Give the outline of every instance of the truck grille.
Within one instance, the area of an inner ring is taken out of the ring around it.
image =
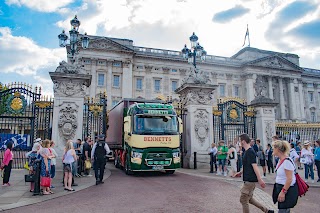
[[[149,153],[146,158],[151,159],[159,159],[168,158],[169,157],[169,153]]]

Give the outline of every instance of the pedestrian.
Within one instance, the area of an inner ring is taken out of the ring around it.
[[[82,158],[82,141],[81,139],[77,139],[75,143],[72,145],[74,145],[74,149],[76,153],[77,157],[77,161],[74,162],[74,170],[73,172],[75,177],[81,177],[81,172],[83,171],[81,171],[83,166],[82,165],[82,161],[81,156]]]
[[[110,153],[110,150],[106,142],[105,141],[105,135],[102,134],[98,136],[98,140],[97,141],[93,146],[91,154],[91,158],[94,163],[95,175],[96,181],[96,185],[105,183],[103,181],[104,172],[106,161],[106,155]]]
[[[54,148],[55,144],[54,141],[50,141],[50,148],[49,148],[51,160],[51,175],[50,173],[51,178],[51,182],[52,184],[52,180],[55,176],[56,172],[56,159],[58,156],[58,155],[55,150]],[[55,188],[51,183],[50,189],[51,188]]]
[[[41,146],[40,143],[34,143],[31,151],[28,156],[29,173],[30,174],[31,174],[35,175],[36,171],[36,164],[35,162],[38,158],[39,151]],[[33,192],[34,190],[34,182],[31,182],[30,185],[30,192]]]
[[[300,159],[301,155],[301,142],[297,142],[296,147],[295,148],[297,153]],[[301,165],[300,161],[297,162],[298,166],[298,169],[300,170],[304,169],[301,167]]]
[[[315,159],[315,164],[317,168],[318,179],[317,182],[320,182],[320,140],[317,140],[315,146],[316,144],[315,153],[314,151],[315,156],[314,161]]]
[[[258,182],[262,188],[265,188],[265,183],[262,179],[260,175],[259,169],[257,165],[256,159],[256,155],[253,149],[250,145],[250,139],[248,135],[246,134],[241,134],[240,137],[240,141],[242,146],[245,150],[243,158],[243,165],[242,170],[234,175],[235,177],[240,175],[243,174],[243,181],[244,181],[243,185],[241,189],[240,203],[242,204],[243,212],[245,213],[249,213],[250,211],[249,207],[249,203],[255,206],[263,211],[263,212],[268,213],[273,213],[274,211],[267,208],[257,201],[253,196],[254,190],[256,186],[255,183]]]
[[[39,153],[39,157],[41,161],[40,178],[49,177],[50,177],[51,171],[51,158],[49,149],[50,145],[50,141],[46,139],[47,140],[42,141],[42,148],[41,148]],[[53,194],[53,193],[50,188],[51,187],[42,186],[43,194],[44,195],[48,195]]]
[[[215,143],[212,143],[211,146],[210,150],[208,154],[210,155],[210,166],[213,167],[214,165],[215,171],[216,173],[217,171],[217,166],[216,162],[217,158],[217,149]],[[212,173],[213,173],[213,171],[209,171]]]
[[[288,156],[290,148],[287,141],[277,140],[273,142],[273,151],[274,155],[279,157],[279,162],[276,167],[276,179],[273,191],[273,199],[274,203],[278,203],[279,213],[290,213],[290,209],[294,207],[297,203],[298,197],[298,186],[296,183],[295,170],[295,166],[294,161],[290,158]]]
[[[76,191],[70,186],[72,186],[73,174],[73,169],[72,167],[74,166],[73,162],[77,160],[77,157],[75,151],[73,147],[73,144],[71,140],[68,140],[66,144],[64,153],[63,158],[63,162],[64,180],[64,190],[71,191]]]
[[[217,173],[217,175],[222,175],[227,176],[226,166],[226,162],[228,150],[227,146],[225,146],[225,142],[222,140],[220,140],[219,143],[219,145],[217,149],[218,150],[217,154],[217,158],[219,165],[219,169]]]
[[[275,140],[279,140],[279,139],[278,135],[276,135],[272,137],[272,142],[277,141]],[[275,158],[275,164],[273,165],[277,165],[279,160],[279,159],[276,155]]]
[[[2,168],[4,169],[3,181],[3,185],[1,186],[10,186],[10,184],[9,182],[11,173],[13,158],[13,154],[12,150],[14,146],[12,142],[8,142],[6,145],[6,152],[5,150],[3,161],[1,167]]]
[[[273,158],[273,151],[270,144],[269,145],[268,143],[267,148],[265,152],[266,161],[267,161],[268,172],[270,175],[270,172],[274,173]]]
[[[300,158],[296,151],[295,146],[292,142],[290,145],[291,149],[290,148],[289,156],[293,161],[295,164],[297,168],[298,166],[297,162],[299,162],[299,158]]]
[[[314,183],[314,173],[313,169],[314,159],[314,155],[311,150],[310,146],[310,142],[308,141],[304,141],[304,147],[301,151],[301,163],[303,163],[305,168],[305,181],[308,182],[309,172],[311,177],[312,183]]]
[[[86,162],[90,162],[91,165],[91,157],[92,145],[92,141],[90,137],[88,137],[85,139],[85,143],[83,145],[83,157]],[[91,177],[92,175],[90,173],[91,168],[85,168],[84,171],[84,175]]]
[[[231,144],[230,143],[228,152],[227,154],[228,158],[230,161],[231,171],[231,175],[229,176],[233,177],[236,174],[237,170],[237,153],[236,149],[235,149],[233,144]]]
[[[266,159],[264,150],[261,144],[261,143],[260,139],[256,139],[256,144],[258,148],[257,156],[258,156],[260,166],[262,167],[263,171],[263,178],[266,178]]]
[[[242,149],[240,141],[236,138],[235,137],[235,141],[234,139],[236,145],[237,157],[238,161],[237,159],[237,171],[238,173],[241,169],[242,165]]]

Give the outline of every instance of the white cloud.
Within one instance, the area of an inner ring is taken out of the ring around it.
[[[6,4],[10,5],[25,6],[31,9],[37,10],[43,12],[53,12],[57,11],[67,5],[74,1],[75,0],[5,0]]]
[[[0,72],[1,80],[8,83],[13,81],[31,83],[35,86],[43,86],[43,94],[52,95],[52,83],[50,78],[48,72],[53,72],[62,60],[66,60],[66,54],[65,49],[52,49],[44,48],[39,46],[32,40],[28,38],[19,36],[12,36],[10,28],[6,27],[2,27],[0,30],[0,59],[1,57],[0,64],[1,69]],[[6,76],[12,76],[8,80]]]

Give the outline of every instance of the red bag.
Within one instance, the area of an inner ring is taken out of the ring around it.
[[[40,182],[40,186],[45,187],[50,187],[51,185],[51,178],[49,177],[41,177]]]
[[[295,173],[296,181],[296,183],[298,187],[298,196],[300,196],[305,195],[305,194],[308,190],[309,189],[309,185],[304,181],[296,171],[296,168],[294,172]],[[277,170],[283,162],[285,160],[289,160],[294,166],[295,168],[295,165],[290,158],[286,158],[284,159],[280,162],[278,167],[276,168],[276,172]]]
[[[309,186],[300,176],[298,173],[295,173],[296,181],[297,186],[298,184],[298,194],[301,198],[302,195],[306,195],[305,194],[308,190]]]

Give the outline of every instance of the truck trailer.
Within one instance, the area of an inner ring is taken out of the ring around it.
[[[134,172],[145,171],[164,171],[169,174],[173,174],[177,168],[180,168],[180,135],[182,132],[182,121],[177,115],[175,109],[171,104],[158,100],[132,99],[123,99],[114,106],[108,113],[108,127],[106,141],[113,152],[114,158],[114,163],[117,168],[123,168],[126,174],[131,176]]]

